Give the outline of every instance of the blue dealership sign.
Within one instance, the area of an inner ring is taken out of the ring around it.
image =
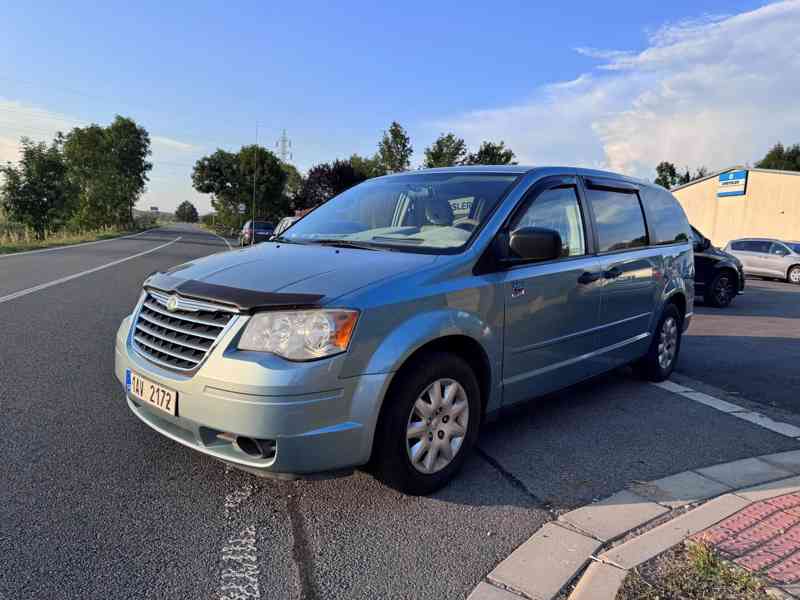
[[[720,174],[718,180],[718,186],[717,197],[723,197],[745,195],[746,191],[747,176],[748,170],[741,170]]]

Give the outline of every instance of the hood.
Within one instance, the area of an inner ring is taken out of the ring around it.
[[[734,255],[724,250],[711,245],[705,250],[700,254],[712,257],[718,260],[727,260],[737,265],[741,264],[739,259]]]
[[[289,298],[314,297],[314,304],[323,304],[357,289],[407,271],[419,269],[429,265],[437,259],[436,255],[377,250],[377,251],[315,245],[281,244],[267,242],[245,249],[220,253],[176,266],[147,280],[144,285],[192,296],[236,304],[245,309],[266,305],[280,305],[280,297],[285,297],[288,304],[295,304]],[[270,300],[267,304],[255,302],[259,293]],[[236,298],[248,297],[251,301],[245,307]],[[202,294],[189,290],[204,290]],[[234,294],[233,289],[244,293]]]

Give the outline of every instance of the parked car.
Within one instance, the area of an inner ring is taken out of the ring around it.
[[[612,173],[584,169],[485,166],[423,170],[371,179],[326,202],[292,226],[278,243],[264,243],[237,253],[220,253],[147,277],[134,312],[123,321],[117,334],[115,372],[125,389],[128,408],[149,426],[180,443],[253,473],[285,477],[351,469],[369,463],[377,478],[405,492],[420,495],[436,490],[457,474],[483,423],[498,418],[502,409],[630,363],[649,380],[661,381],[672,373],[694,307],[694,273],[690,226],[680,205],[665,188]],[[454,219],[452,199],[456,197],[469,218]]]
[[[240,236],[240,246],[245,246],[266,241],[272,236],[275,227],[269,222],[257,220],[255,221],[248,220],[242,228]]]
[[[274,238],[275,237],[279,236],[285,231],[294,223],[301,218],[297,216],[287,216],[280,220],[273,233]]]
[[[726,246],[725,250],[738,258],[742,262],[745,274],[766,277],[779,278],[794,284],[800,284],[800,249],[796,243],[786,242],[769,238],[745,238],[730,241]]]
[[[702,298],[705,304],[717,307],[727,307],[737,295],[743,292],[745,285],[745,275],[741,261],[733,255],[714,247],[709,239],[696,229],[692,227],[695,268],[695,292],[697,296]]]

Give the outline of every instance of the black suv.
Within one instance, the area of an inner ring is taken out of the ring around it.
[[[701,297],[705,304],[717,307],[725,307],[729,305],[736,295],[742,293],[745,286],[745,279],[742,264],[736,257],[712,245],[710,240],[692,226],[695,268],[695,290],[696,296]]]

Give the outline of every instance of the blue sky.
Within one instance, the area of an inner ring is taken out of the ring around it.
[[[453,129],[474,146],[482,139],[505,139],[525,161],[607,166],[645,176],[657,157],[712,167],[757,159],[785,131],[800,141],[798,117],[770,115],[768,128],[756,123],[724,135],[727,119],[757,109],[759,97],[747,104],[733,87],[710,106],[702,86],[725,87],[739,68],[748,76],[761,67],[779,36],[785,51],[800,55],[787,26],[800,27],[798,1],[765,7],[763,2],[676,1],[671,2],[559,3],[415,2],[409,3],[341,2],[267,3],[263,2],[13,3],[4,6],[0,58],[0,160],[13,159],[18,136],[48,139],[53,131],[92,121],[106,123],[117,113],[133,117],[152,132],[155,168],[149,192],[139,206],[154,204],[170,210],[185,198],[196,200],[202,212],[210,204],[191,190],[189,175],[194,160],[218,147],[233,149],[253,141],[258,122],[261,143],[271,146],[285,127],[294,143],[295,164],[301,168],[356,152],[371,155],[383,130],[396,119],[411,133],[416,161],[439,132]],[[713,123],[718,147],[735,144],[736,158],[704,146],[702,155],[691,154],[694,119],[704,115],[704,123]],[[659,110],[672,124],[644,147],[632,147],[628,138],[650,119],[658,121]],[[774,65],[785,84],[797,86],[799,64],[791,55]],[[755,86],[779,86],[773,80]]]

